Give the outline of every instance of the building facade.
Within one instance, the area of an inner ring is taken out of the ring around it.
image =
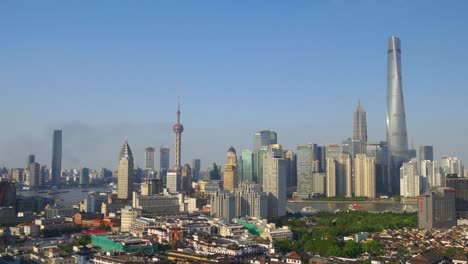
[[[231,146],[227,152],[225,169],[224,170],[224,177],[223,184],[224,190],[231,191],[232,191],[236,188],[238,183],[237,162],[237,157],[235,149]]]
[[[403,197],[418,197],[420,194],[420,190],[421,186],[420,181],[420,177],[418,161],[414,159],[408,162],[403,163],[403,165],[400,170],[401,170],[400,175],[400,195]]]
[[[375,180],[376,176],[375,157],[368,157],[364,154],[357,154],[354,163],[355,186],[354,190],[354,195],[356,196],[374,198],[376,197],[376,182]]]
[[[420,161],[427,160],[433,161],[434,160],[433,155],[433,146],[423,145],[422,147],[421,145],[419,150],[420,156]]]
[[[455,204],[457,217],[462,218],[468,218],[468,178],[451,177],[447,177],[445,183],[446,181],[446,187],[449,187],[454,189],[455,190],[456,202]]]
[[[297,196],[303,198],[309,198],[313,191],[313,182],[312,175],[314,171],[313,164],[314,153],[313,144],[308,144],[304,145],[298,145],[297,148],[297,191]]]
[[[401,62],[401,46],[400,39],[392,35],[388,40],[387,61],[387,131],[388,157],[388,173],[390,181],[390,192],[396,195],[400,194],[400,186],[399,182],[400,178],[400,168],[404,162],[408,162],[408,146],[406,122],[402,85]]]
[[[356,149],[354,154],[365,153],[366,146],[367,142],[367,129],[366,112],[365,110],[359,101],[353,117],[353,137],[352,139],[359,142],[359,150]]]
[[[134,170],[133,155],[129,145],[126,140],[123,146],[120,153],[118,170],[117,193],[117,198],[122,199],[131,199],[132,197],[134,177]]]
[[[150,171],[154,171],[155,167],[154,169],[155,160],[154,157],[155,149],[152,147],[148,147],[146,148],[145,149],[145,169]]]
[[[236,213],[235,218],[243,217],[247,216],[261,218],[268,218],[268,195],[264,192],[262,190],[261,186],[252,182],[240,182],[238,187],[235,191],[236,207]]]
[[[457,225],[457,221],[455,203],[456,196],[455,195],[455,189],[444,187],[437,187],[422,195],[418,199],[418,227],[421,228],[433,229],[434,228],[450,228]]]
[[[263,172],[264,170],[263,185],[263,190],[268,196],[268,217],[280,217],[286,215],[286,204],[287,200],[286,193],[286,184],[287,166],[287,162],[282,156],[282,150],[269,147],[267,153],[265,154]]]
[[[54,130],[53,133],[52,157],[51,173],[51,177],[52,185],[55,186],[60,184],[61,173],[62,151],[62,130]]]
[[[169,170],[170,167],[169,166],[170,160],[169,162],[170,156],[170,149],[165,147],[160,146],[160,170]]]
[[[223,219],[229,222],[235,217],[236,213],[236,201],[234,192],[229,192],[221,190],[217,190],[210,198],[210,202],[211,208],[210,214],[214,217]]]
[[[273,131],[266,130],[262,130],[255,133],[254,142],[254,152],[257,152],[260,148],[262,146],[268,146],[272,144],[277,144],[277,133]]]

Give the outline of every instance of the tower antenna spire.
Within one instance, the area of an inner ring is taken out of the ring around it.
[[[181,114],[180,107],[180,96],[178,96],[178,103],[177,118],[177,123],[180,123],[180,112]]]

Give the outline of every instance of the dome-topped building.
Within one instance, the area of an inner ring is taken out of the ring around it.
[[[232,146],[228,149],[228,153],[231,152],[236,153],[236,151]]]
[[[228,150],[226,157],[226,163],[224,173],[224,177],[223,188],[224,190],[233,191],[237,186],[238,181],[237,166],[237,159],[236,150],[231,146]]]

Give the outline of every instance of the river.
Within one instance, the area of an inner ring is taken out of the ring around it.
[[[75,187],[77,188],[62,189],[48,190],[54,194],[49,194],[46,190],[40,191],[24,191],[26,190],[17,191],[17,196],[24,196],[28,197],[33,196],[40,196],[50,198],[54,198],[58,205],[70,206],[77,205],[87,197],[89,192],[111,192],[113,187],[89,187],[85,188]]]
[[[310,207],[314,210],[319,211],[345,211],[350,210],[350,205],[354,204],[358,204],[361,208],[355,210],[359,211],[380,212],[417,212],[417,202],[395,203],[388,203],[367,201],[361,202],[340,202],[318,201],[301,201],[299,202],[288,202],[286,206],[287,211],[293,213],[299,212],[305,207]]]

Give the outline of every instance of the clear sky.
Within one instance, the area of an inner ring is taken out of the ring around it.
[[[172,128],[176,115],[177,95],[181,96],[183,135],[183,162],[188,163],[194,158],[201,158],[203,167],[212,162],[224,163],[226,151],[232,144],[239,152],[243,148],[252,148],[254,131],[268,129],[278,131],[279,142],[289,149],[295,149],[296,144],[313,143],[323,144],[336,143],[352,135],[352,115],[359,99],[367,111],[369,140],[386,140],[386,58],[387,38],[392,35],[400,37],[402,44],[403,85],[409,137],[414,139],[414,145],[434,144],[436,157],[451,155],[468,159],[468,145],[466,135],[468,110],[464,103],[468,97],[468,1],[352,1],[344,0],[322,1],[0,1],[0,89],[1,107],[0,166],[25,166],[27,154],[36,154],[38,162],[50,166],[53,129],[63,129],[63,168],[84,166],[116,168],[119,150],[126,136],[133,150],[137,164],[143,167],[144,147],[163,145],[171,147],[171,165],[174,142]]]

